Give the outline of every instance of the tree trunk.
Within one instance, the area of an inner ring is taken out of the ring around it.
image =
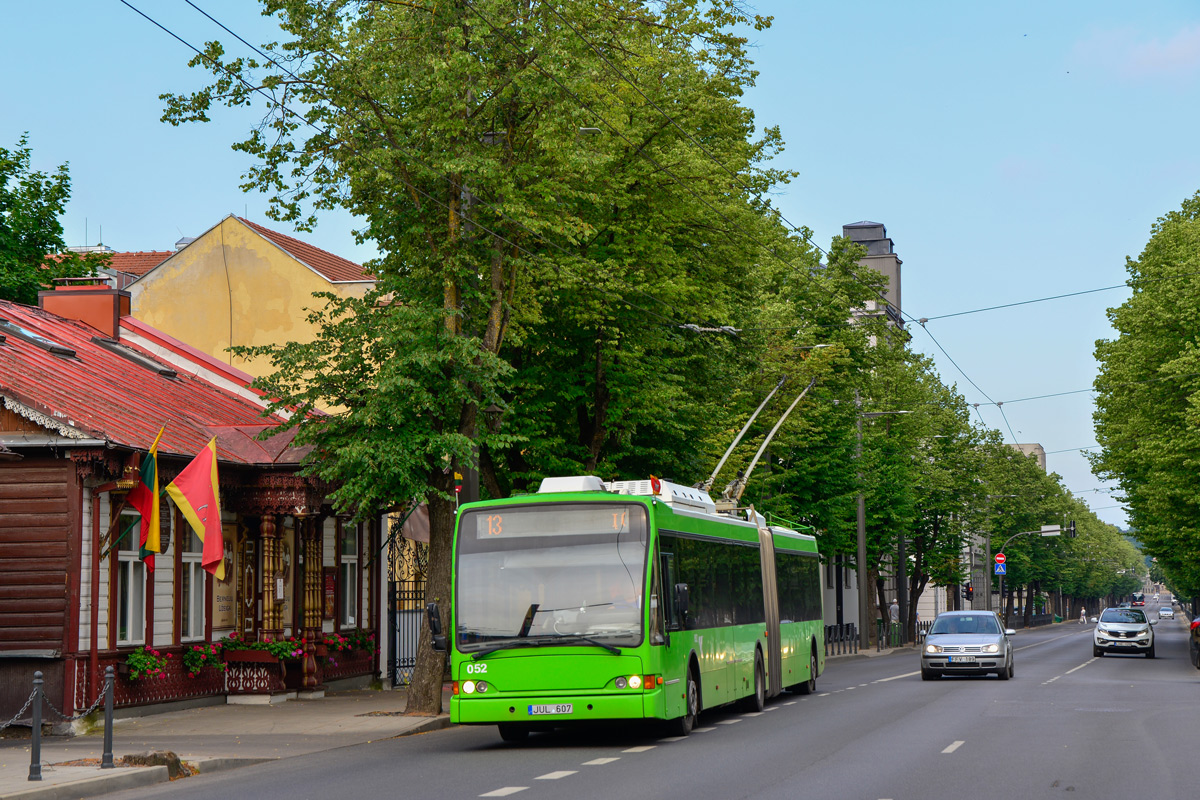
[[[453,501],[431,493],[427,498],[430,510],[430,539],[429,570],[426,587],[426,603],[434,602],[438,604],[444,630],[452,630],[454,614],[450,588],[450,574],[453,530],[455,519],[455,506]],[[442,712],[442,689],[444,677],[445,653],[434,651],[430,632],[427,624],[420,626],[417,659],[407,696],[406,714],[436,715]],[[435,469],[429,479],[429,484],[445,492],[452,490],[452,478]]]

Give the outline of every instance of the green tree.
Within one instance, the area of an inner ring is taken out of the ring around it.
[[[273,217],[309,225],[320,210],[341,205],[365,220],[361,235],[377,242],[380,292],[365,301],[336,304],[317,318],[327,330],[313,344],[263,348],[279,371],[262,383],[286,406],[338,405],[328,419],[296,414],[300,441],[314,446],[308,469],[341,480],[337,506],[365,517],[395,503],[425,498],[430,502],[431,538],[428,598],[447,604],[452,526],[451,469],[471,463],[476,442],[485,458],[536,451],[538,463],[508,463],[522,481],[572,464],[640,467],[665,457],[653,436],[685,436],[671,414],[686,394],[667,375],[666,361],[678,348],[676,333],[629,312],[636,304],[666,318],[666,307],[704,308],[717,320],[745,294],[745,276],[766,254],[754,242],[765,209],[736,181],[762,192],[786,176],[755,166],[779,146],[774,130],[752,143],[753,118],[737,99],[753,75],[736,25],[765,26],[768,21],[744,14],[735,0],[664,3],[652,10],[635,1],[539,3],[522,0],[477,0],[427,4],[265,0],[263,9],[279,18],[286,41],[264,47],[267,60],[227,59],[219,42],[191,62],[212,72],[213,84],[192,94],[165,96],[167,122],[206,121],[213,104],[250,105],[270,95],[262,125],[234,146],[256,158],[245,185],[271,194]],[[432,714],[441,707],[441,665],[423,629],[408,710]],[[530,441],[522,452],[478,423],[479,410],[496,401],[510,409],[503,429]],[[645,97],[612,72],[612,58],[637,76]],[[720,162],[699,151],[680,128],[709,141]],[[654,106],[673,109],[681,125],[666,122]],[[629,401],[626,390],[645,383],[642,401]],[[506,492],[485,462],[491,490]],[[574,409],[574,431],[558,427]]]
[[[1129,518],[1147,556],[1156,557],[1167,579],[1188,596],[1200,595],[1200,498],[1195,477],[1200,458],[1200,196],[1199,192],[1156,222],[1140,258],[1126,260],[1132,296],[1122,305],[1107,312],[1118,337],[1097,342],[1095,354],[1101,366],[1095,382],[1096,394],[1095,429],[1102,449],[1091,461],[1097,476],[1117,481],[1129,510]]]
[[[60,217],[69,198],[71,185],[67,164],[62,164],[52,173],[31,170],[32,151],[25,133],[12,150],[0,147],[0,298],[30,305],[37,305],[39,290],[50,288],[56,278],[92,275],[96,267],[107,263],[109,257],[99,254],[82,255],[66,251]]]

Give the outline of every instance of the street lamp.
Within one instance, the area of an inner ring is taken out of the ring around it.
[[[998,552],[1003,553],[1008,544],[1017,537],[1029,535],[1039,535],[1043,537],[1056,537],[1062,534],[1061,526],[1057,525],[1043,525],[1039,530],[1033,531],[1020,532],[1012,535],[1001,545]],[[1002,612],[1006,609],[1004,589],[1005,574],[1003,572],[1000,577],[1000,589]],[[1007,616],[1005,613],[1005,623],[1007,626]],[[989,607],[990,605],[990,595],[989,597]]]
[[[866,570],[865,499],[861,489],[862,475],[861,470],[858,474],[859,490],[857,497],[857,562],[858,614],[860,648],[865,649],[869,648],[869,588],[866,582]],[[858,411],[856,421],[856,444],[855,459],[860,460],[862,453],[862,419],[894,414],[907,414],[911,411],[865,412]],[[861,410],[861,400],[856,389],[855,396],[855,408]],[[903,547],[903,537],[901,537],[900,556],[902,563],[904,558]],[[906,603],[900,603],[900,614],[904,616]],[[906,600],[906,587],[897,591],[905,593],[901,596]]]

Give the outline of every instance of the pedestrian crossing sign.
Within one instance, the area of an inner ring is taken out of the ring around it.
[[[998,563],[994,565],[996,575],[1006,575],[1006,564]]]

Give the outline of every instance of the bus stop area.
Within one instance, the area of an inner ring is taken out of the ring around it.
[[[450,725],[447,713],[434,717],[405,715],[406,691],[398,689],[337,691],[316,700],[294,700],[272,705],[216,705],[114,719],[113,752],[116,767],[102,769],[103,726],[88,734],[72,736],[43,736],[41,743],[41,781],[31,781],[31,741],[26,727],[24,738],[0,738],[0,800],[80,798],[169,781],[168,766],[121,766],[122,757],[150,752],[172,752],[199,774],[313,753],[366,742],[440,729]]]

